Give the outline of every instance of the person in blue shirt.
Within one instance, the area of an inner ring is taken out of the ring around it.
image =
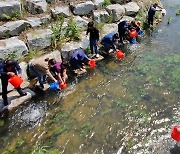
[[[70,62],[70,63],[71,66],[74,70],[79,69],[84,72],[86,72],[85,68],[84,70],[83,68],[83,64],[88,62],[90,60],[81,48],[76,50],[75,50],[71,57]]]
[[[154,16],[157,10],[158,11],[162,11],[162,9],[160,6],[159,7],[157,3],[153,3],[155,4],[151,4],[148,12],[148,22],[149,26],[152,25],[153,25],[154,17]],[[161,8],[161,9],[157,9],[157,7]]]
[[[8,79],[13,76],[16,75],[20,76],[21,77],[22,70],[21,69],[17,61],[13,60],[7,60],[0,62],[0,73],[1,77],[2,91],[2,96],[4,103],[5,106],[9,105],[8,104],[7,93]],[[16,89],[21,96],[24,96],[28,94],[24,92],[23,91],[20,86],[17,88]]]
[[[112,48],[115,52],[116,50],[116,46],[118,43],[118,41],[119,37],[117,33],[110,33],[106,35],[102,38],[101,43],[104,47],[105,51],[105,52],[109,53],[109,50]]]

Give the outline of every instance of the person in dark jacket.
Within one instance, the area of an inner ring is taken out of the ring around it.
[[[76,50],[75,50],[72,56],[71,57],[70,62],[71,66],[74,70],[79,69],[84,72],[86,72],[85,68],[84,70],[83,67],[83,63],[85,63],[89,61],[90,60],[81,48]]]
[[[118,30],[120,41],[123,45],[123,40],[127,39],[125,37],[126,32],[128,31],[128,27],[129,25],[128,21],[124,20],[125,21],[121,21],[118,25]]]
[[[56,60],[55,59],[51,59],[48,61],[50,68],[50,72],[54,75],[52,76],[57,76],[59,81],[61,81],[59,82],[63,84],[66,83],[67,76],[66,69],[66,68],[63,62],[56,62]]]
[[[4,103],[5,106],[9,105],[8,104],[7,93],[8,79],[13,76],[16,75],[20,76],[21,77],[22,70],[21,69],[17,61],[13,60],[6,60],[1,62],[0,63],[0,70],[2,89],[2,96]],[[17,88],[16,89],[21,96],[24,96],[28,94],[24,92],[23,91],[20,86]]]
[[[159,4],[155,3],[153,4],[151,4],[148,12],[148,22],[149,26],[152,25],[153,25],[154,17],[154,16],[157,10],[158,12],[159,10],[160,12],[162,8],[161,7],[157,5]],[[161,8],[161,9],[159,9],[156,8],[158,7]]]
[[[89,22],[88,24],[88,28],[86,34],[87,36],[90,32],[90,38],[89,36],[90,44],[90,48],[91,52],[94,56],[95,53],[97,58],[99,57],[97,43],[98,45],[99,37],[99,30],[98,29],[94,27],[94,23],[93,22]]]
[[[102,38],[101,43],[104,47],[105,51],[105,52],[109,53],[109,50],[112,48],[115,52],[116,50],[116,45],[118,44],[118,40],[119,38],[117,33],[110,33],[106,35]]]

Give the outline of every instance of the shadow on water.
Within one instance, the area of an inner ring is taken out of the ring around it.
[[[170,136],[171,127],[175,124],[180,124],[180,104],[179,100],[180,88],[180,70],[179,65],[180,61],[178,40],[180,35],[179,30],[180,21],[179,16],[175,16],[175,12],[178,8],[175,1],[163,0],[168,13],[158,27],[152,34],[152,36],[144,38],[137,47],[130,47],[125,59],[121,61],[116,59],[114,54],[102,61],[97,63],[97,68],[88,70],[88,73],[83,76],[71,78],[67,88],[61,92],[40,93],[36,98],[17,109],[14,114],[10,114],[6,120],[0,119],[0,151],[6,153],[65,153],[69,154],[74,153],[160,153],[169,153],[173,154],[177,153],[179,149],[175,146],[175,141],[172,140]],[[167,19],[172,16],[172,22],[167,26]]]

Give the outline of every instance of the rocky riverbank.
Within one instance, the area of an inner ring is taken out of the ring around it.
[[[0,55],[2,59],[13,58],[22,61],[20,64],[23,71],[23,77],[26,83],[23,88],[27,88],[29,84],[28,77],[26,73],[28,64],[29,61],[34,58],[43,54],[46,56],[60,60],[62,55],[63,58],[68,60],[74,50],[80,48],[80,47],[89,52],[89,41],[85,34],[88,22],[93,20],[100,31],[101,37],[110,32],[118,32],[117,23],[123,20],[133,20],[134,18],[138,20],[145,21],[148,8],[149,8],[150,0],[109,0],[77,1],[69,0],[71,1],[57,0],[4,0],[0,2]],[[21,101],[23,102],[31,98],[34,94],[26,95],[27,98]],[[14,87],[9,86],[7,90],[11,91]]]

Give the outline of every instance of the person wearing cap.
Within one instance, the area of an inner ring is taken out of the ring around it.
[[[54,75],[52,76],[57,76],[59,81],[61,81],[59,82],[63,84],[66,83],[67,76],[66,69],[66,68],[63,62],[56,62],[56,60],[55,59],[51,59],[48,61],[50,68],[50,72]]]
[[[89,36],[90,43],[90,47],[91,53],[92,55],[96,55],[97,59],[99,57],[97,43],[98,45],[99,37],[99,30],[98,29],[94,27],[94,23],[93,22],[89,22],[88,24],[88,28],[86,34],[87,36],[90,32],[90,38]]]
[[[106,53],[109,53],[109,50],[112,48],[115,52],[116,50],[116,46],[118,45],[118,41],[119,37],[117,33],[110,33],[106,35],[102,38],[101,43],[104,47]]]
[[[34,60],[31,62],[29,67],[30,69],[34,74],[35,75],[37,76],[40,86],[40,88],[44,89],[42,88],[44,88],[44,84],[46,81],[46,74],[52,81],[56,82],[58,81],[54,78],[49,69],[50,69],[49,60],[49,58],[44,58],[40,57],[42,58],[38,58]]]
[[[148,12],[148,22],[149,26],[152,25],[153,25],[154,17],[154,16],[157,10],[158,11],[162,11],[162,9],[158,4],[159,3],[153,3],[155,4],[151,4]],[[157,9],[157,7],[161,8],[161,9]]]
[[[79,69],[83,72],[86,72],[86,69],[83,68],[83,64],[88,62],[90,60],[81,48],[76,50],[75,50],[71,57],[70,62],[71,68],[72,66],[73,70]]]
[[[15,60],[7,60],[0,62],[0,74],[1,78],[2,90],[2,96],[4,104],[6,107],[8,104],[7,92],[8,80],[9,78],[15,75],[19,75],[17,76],[21,77],[22,70],[19,65],[17,61]],[[20,87],[16,88],[17,92],[21,95],[19,96],[24,96],[28,94],[25,92],[23,92],[22,88],[19,86]]]

